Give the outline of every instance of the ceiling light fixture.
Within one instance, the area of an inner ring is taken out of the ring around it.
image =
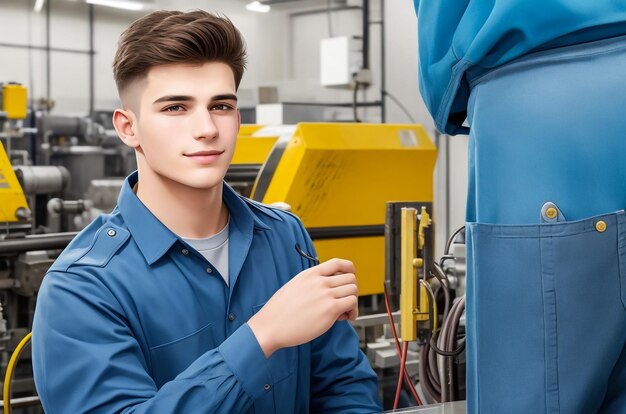
[[[260,1],[252,1],[252,2],[246,5],[246,9],[250,11],[257,12],[266,13],[270,11],[271,7],[268,5],[261,4]]]
[[[121,9],[127,10],[138,11],[142,10],[146,7],[144,4],[137,2],[122,0],[86,0],[86,3],[90,4],[103,6]]]
[[[45,0],[36,0],[34,7],[34,11],[38,13],[42,10],[44,3]]]

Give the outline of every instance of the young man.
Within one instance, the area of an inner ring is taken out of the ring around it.
[[[203,12],[158,11],[136,21],[122,34],[113,66],[123,108],[114,113],[114,125],[123,142],[136,150],[138,170],[125,181],[115,211],[98,219],[78,235],[49,270],[39,293],[33,331],[33,361],[37,388],[46,413],[298,413],[312,411],[355,413],[379,411],[376,376],[358,346],[357,336],[346,320],[357,316],[357,289],[352,262],[334,259],[309,269],[309,260],[296,253],[295,244],[314,255],[313,244],[299,220],[291,214],[264,206],[239,196],[222,181],[233,154],[240,121],[236,92],[246,63],[242,37],[229,20]]]

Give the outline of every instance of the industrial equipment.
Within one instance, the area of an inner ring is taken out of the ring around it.
[[[390,201],[433,200],[433,173],[436,157],[436,149],[420,125],[333,124],[301,123],[289,141],[278,142],[260,172],[252,193],[252,199],[268,204],[279,202],[287,203],[304,224],[312,238],[319,257],[322,261],[335,257],[347,257],[356,264],[360,295],[383,294],[385,266],[384,255],[384,231],[386,203]],[[412,185],[405,185],[408,179]]]
[[[0,141],[0,201],[0,222],[10,223],[23,222],[28,221],[31,216],[31,212],[26,201],[23,191],[12,168],[4,146]],[[9,139],[10,133],[19,130],[20,123],[26,116],[27,109],[26,94],[26,89],[22,86],[18,84],[4,84],[0,83],[0,107],[2,110],[0,113],[0,136],[5,137],[9,143]]]
[[[362,317],[355,323],[372,362],[382,372],[400,366],[400,358],[396,357],[386,318],[379,304],[385,289],[385,226],[387,203],[394,200],[399,207],[417,199],[431,213],[433,197],[433,173],[437,151],[420,125],[330,124],[301,123],[296,126],[277,126],[245,125],[241,128],[231,166],[225,180],[240,193],[261,202],[289,209],[299,216],[312,237],[319,258],[345,257],[355,262],[360,292]],[[13,231],[0,242],[0,296],[7,321],[4,336],[4,362],[30,329],[37,290],[49,266],[76,233],[100,213],[108,212],[114,207],[124,176],[134,169],[134,154],[119,142],[104,113],[90,118],[27,113],[24,138],[13,141],[12,150],[0,165],[22,196],[20,207],[30,208],[33,212],[30,220],[0,220],[0,226],[20,224],[19,232]],[[15,374],[13,396],[18,398],[34,395],[29,353],[25,351]],[[434,315],[422,290],[423,328],[428,330]],[[417,374],[417,347],[408,350],[411,377]],[[423,227],[427,234],[427,245],[432,242],[430,227]],[[7,200],[0,187],[2,206],[8,205]],[[390,350],[395,358],[379,357]],[[397,282],[392,297],[400,291]],[[376,342],[383,333],[387,337],[381,342]]]

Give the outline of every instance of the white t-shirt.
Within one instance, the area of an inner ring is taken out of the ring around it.
[[[229,233],[229,221],[226,225],[219,233],[207,238],[195,239],[184,238],[184,241],[199,252],[206,260],[214,266],[223,278],[227,285],[229,285],[228,247]]]

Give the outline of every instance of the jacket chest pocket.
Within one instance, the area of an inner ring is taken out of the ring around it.
[[[209,323],[195,332],[170,342],[150,348],[153,378],[159,390],[162,385],[172,380],[199,357],[208,351],[215,348],[213,329],[213,323]]]
[[[268,363],[269,368],[274,384],[287,378],[296,371],[297,361],[298,347],[291,347],[287,348],[283,348],[273,353],[271,357],[269,358]],[[255,314],[266,304],[264,303],[254,306],[253,307],[253,314]]]

